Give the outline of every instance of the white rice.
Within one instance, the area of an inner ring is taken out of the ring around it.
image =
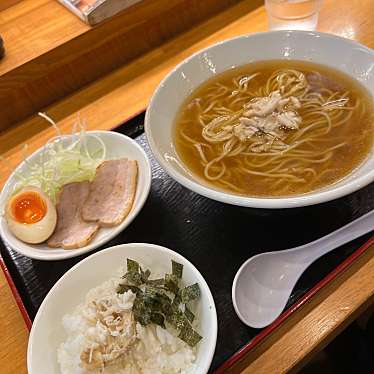
[[[89,291],[83,304],[79,305],[72,314],[68,314],[63,317],[62,323],[67,334],[67,338],[60,346],[58,350],[58,360],[62,374],[83,374],[87,373],[126,374],[167,374],[194,372],[194,363],[196,359],[196,348],[193,349],[177,337],[175,333],[154,325],[142,326],[137,322],[136,331],[137,342],[131,352],[122,363],[99,369],[89,370],[82,367],[80,356],[83,350],[92,343],[93,339],[97,341],[100,337],[100,332],[92,321],[92,302],[107,297],[113,298],[122,308],[131,310],[135,296],[131,291],[121,294],[116,294],[116,288],[119,282],[120,278],[114,278]]]

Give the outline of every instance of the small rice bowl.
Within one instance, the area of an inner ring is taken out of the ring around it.
[[[95,317],[93,306],[101,303],[114,305],[116,309],[130,314],[135,296],[130,290],[120,295],[115,291],[121,280],[118,276],[109,280],[88,292],[83,303],[76,307],[73,313],[64,315],[62,322],[66,333],[66,338],[58,349],[58,362],[62,374],[84,374],[88,373],[123,374],[153,374],[157,373],[168,374],[194,372],[194,363],[196,359],[196,347],[192,348],[183,341],[177,337],[177,332],[172,329],[164,329],[155,325],[144,326],[134,322],[134,338],[125,354],[124,354],[112,364],[104,367],[88,368],[82,365],[82,352],[87,351],[86,360],[90,363],[95,360],[92,347],[95,347],[108,336],[108,331],[103,331],[102,325]],[[110,340],[119,335],[114,331],[109,332]]]

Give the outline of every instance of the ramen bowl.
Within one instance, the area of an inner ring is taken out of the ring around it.
[[[225,203],[247,207],[260,208],[290,208],[316,204],[332,200],[353,192],[371,183],[374,179],[374,153],[372,149],[363,163],[338,182],[310,192],[284,197],[261,197],[240,195],[214,188],[190,171],[177,153],[174,140],[174,126],[180,107],[193,91],[203,83],[219,74],[231,69],[255,62],[274,60],[294,60],[314,63],[335,69],[344,73],[360,83],[373,97],[374,91],[374,51],[356,42],[333,35],[315,32],[295,31],[276,31],[243,36],[218,43],[191,56],[180,64],[166,76],[153,95],[146,114],[145,130],[151,149],[159,163],[171,177],[187,188],[203,196]]]

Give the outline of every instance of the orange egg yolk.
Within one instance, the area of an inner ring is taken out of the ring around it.
[[[30,191],[19,194],[12,201],[11,205],[13,215],[16,221],[27,224],[32,224],[37,222],[41,220],[46,214],[47,209],[45,201],[42,198],[38,193]]]

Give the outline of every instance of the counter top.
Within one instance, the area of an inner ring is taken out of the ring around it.
[[[253,11],[249,1],[242,1],[186,32],[167,42],[82,89],[47,108],[48,114],[57,119],[63,132],[69,132],[73,121],[79,111],[81,116],[85,118],[90,129],[111,129],[145,108],[153,91],[162,78],[178,63],[195,51],[219,41],[238,35],[266,30],[268,26],[264,6]],[[262,373],[278,373],[296,369],[303,365],[314,352],[322,348],[374,300],[374,247],[364,254],[347,270],[315,296],[312,301],[305,305],[268,338],[247,355],[245,359],[231,370],[231,372]],[[320,15],[319,31],[328,32],[356,40],[374,49],[374,26],[368,14],[374,14],[374,2],[370,0],[340,0],[338,8],[335,0],[325,0]],[[26,364],[27,330],[2,272],[0,272],[0,329],[2,337],[0,344],[0,364],[2,374],[19,373],[26,373]],[[30,152],[40,147],[54,132],[34,116],[9,130],[0,134],[0,154],[9,160],[8,166],[0,165],[0,184],[4,183],[10,171],[21,159],[21,144],[27,140]]]

